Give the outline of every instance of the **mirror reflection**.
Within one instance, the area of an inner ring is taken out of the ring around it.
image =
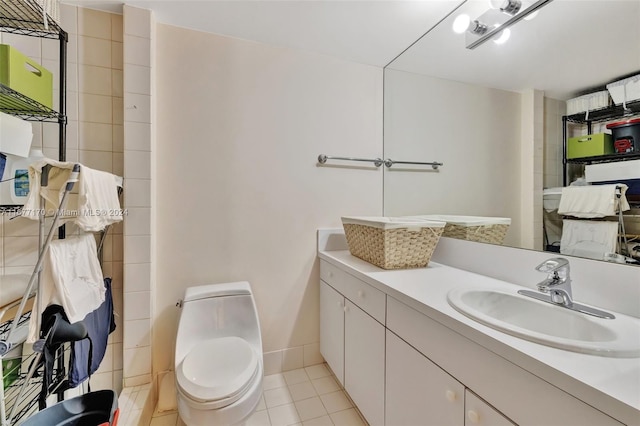
[[[510,219],[508,230],[501,242],[505,245],[624,263],[640,260],[640,142],[631,141],[640,127],[626,121],[640,117],[640,0],[600,1],[553,0],[539,9],[534,19],[522,19],[510,26],[508,41],[500,31],[473,50],[465,47],[479,36],[469,33],[480,17],[492,16],[513,2],[508,0],[466,0],[384,69],[384,157],[390,159],[443,162],[441,168],[407,166],[384,169],[384,208],[386,216],[448,215]],[[460,32],[460,17],[468,15],[470,24]],[[521,1],[523,10],[542,1]],[[623,100],[610,94],[623,87]],[[613,134],[616,124],[622,128],[622,136]],[[611,209],[594,212],[607,203]],[[618,201],[625,212],[620,218]],[[614,138],[630,140],[624,145]],[[588,137],[588,142],[577,142]]]

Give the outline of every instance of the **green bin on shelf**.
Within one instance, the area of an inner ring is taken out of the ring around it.
[[[9,88],[49,108],[53,108],[53,78],[52,73],[11,46],[4,44],[0,44],[0,83]],[[23,104],[13,101],[16,107],[28,108],[28,104]],[[6,104],[11,102],[6,94],[0,94]]]
[[[614,146],[612,138],[610,134],[602,133],[595,134],[569,138],[567,145],[567,158],[572,159],[614,154]]]
[[[22,345],[18,345],[3,357],[1,361],[2,363],[2,385],[5,390],[14,383],[20,377],[22,360]]]

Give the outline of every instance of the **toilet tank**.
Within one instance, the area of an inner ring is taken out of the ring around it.
[[[249,283],[231,283],[192,287],[186,290],[179,322],[176,340],[175,364],[178,365],[195,344],[205,340],[220,337],[235,336],[243,338],[254,347],[258,354],[262,355],[262,349],[259,320]]]

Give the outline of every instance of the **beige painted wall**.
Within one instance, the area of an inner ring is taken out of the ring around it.
[[[440,214],[509,217],[513,220],[505,241],[505,245],[520,246],[520,182],[521,96],[517,93],[488,88],[401,71],[388,69],[385,73],[385,158],[403,161],[438,161],[444,164],[437,173],[429,167],[414,167],[409,171],[397,166],[385,171],[384,192],[385,215]]]
[[[380,215],[382,211],[382,171],[374,168],[338,167],[319,167],[316,163],[317,154],[371,157],[382,156],[382,69],[343,61],[331,57],[166,26],[157,25],[157,171],[153,179],[157,194],[157,273],[153,335],[154,368],[156,372],[172,368],[174,340],[179,313],[175,305],[187,286],[247,279],[252,284],[259,312],[265,352],[319,342],[318,262],[316,258],[316,228],[340,226],[340,215]]]

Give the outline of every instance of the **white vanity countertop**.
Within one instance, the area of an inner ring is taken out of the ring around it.
[[[554,348],[515,337],[493,329],[468,318],[451,307],[447,301],[447,294],[451,289],[460,287],[501,289],[515,292],[522,287],[503,281],[432,262],[426,268],[386,271],[353,256],[346,250],[332,251],[319,251],[319,257],[433,319],[544,380],[619,420],[631,424],[640,424],[640,358],[613,358],[578,353]]]

